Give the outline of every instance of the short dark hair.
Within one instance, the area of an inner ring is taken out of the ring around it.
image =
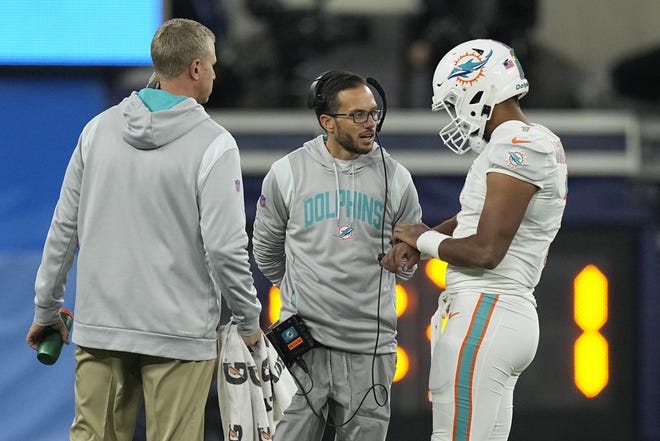
[[[339,70],[333,70],[325,73],[315,80],[316,84],[312,83],[312,90],[309,92],[314,95],[312,107],[315,111],[318,120],[322,114],[329,114],[336,113],[340,106],[337,96],[342,90],[351,89],[364,85],[368,85],[366,79],[356,74],[347,71]]]

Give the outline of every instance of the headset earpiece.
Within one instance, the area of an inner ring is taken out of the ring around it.
[[[316,109],[326,104],[326,98],[322,91],[326,78],[324,78],[328,72],[324,72],[324,73],[320,75],[311,83],[307,99],[307,105],[309,109]]]
[[[375,78],[369,77],[366,80],[368,84],[374,87],[374,88],[380,96],[383,104],[383,112],[379,122],[376,129],[379,133],[381,129],[384,122],[387,110],[387,102],[385,92],[382,86],[378,82]]]

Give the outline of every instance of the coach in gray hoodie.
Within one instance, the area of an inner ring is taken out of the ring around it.
[[[281,320],[297,314],[307,326],[318,345],[302,355],[302,359],[291,370],[302,386],[278,426],[274,436],[275,441],[321,441],[327,418],[336,428],[337,440],[385,441],[391,411],[388,396],[395,369],[396,349],[395,275],[379,267],[378,255],[388,250],[396,223],[422,218],[417,192],[409,172],[375,142],[377,127],[383,115],[365,79],[349,72],[330,71],[317,79],[311,86],[310,107],[315,109],[318,120],[325,132],[273,164],[263,182],[254,224],[253,251],[258,267],[280,291],[282,301]],[[398,276],[406,279],[412,275],[412,271]]]
[[[68,333],[59,317],[67,275],[78,251],[74,331],[72,340],[76,343],[75,418],[71,428],[71,440],[109,439],[131,441],[138,413],[144,399],[148,440],[203,440],[204,411],[217,355],[216,330],[219,323],[222,292],[248,346],[260,339],[259,316],[261,310],[249,266],[242,182],[238,150],[234,138],[208,116],[201,104],[207,103],[215,77],[215,37],[209,29],[192,20],[174,19],[163,23],[154,37],[150,48],[159,88],[144,88],[94,118],[84,127],[67,168],[36,279],[35,316],[26,340],[35,350],[50,326],[58,330],[68,344]]]

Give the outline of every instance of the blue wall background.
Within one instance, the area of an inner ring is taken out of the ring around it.
[[[33,286],[42,248],[67,162],[84,124],[106,106],[105,86],[101,80],[86,78],[13,78],[1,77],[0,92],[5,104],[0,110],[1,131],[0,154],[0,292],[5,312],[0,328],[3,350],[3,374],[0,378],[0,440],[45,441],[66,439],[73,416],[73,347],[65,347],[59,361],[53,367],[37,363],[35,353],[23,341],[33,315]],[[638,377],[640,440],[651,441],[659,440],[658,419],[660,398],[658,372],[660,365],[657,339],[660,329],[657,319],[660,309],[657,293],[658,268],[655,244],[657,207],[653,205],[650,187],[623,178],[576,178],[571,181],[570,197],[564,225],[608,225],[633,226],[639,229],[639,268],[638,317],[639,371],[629,373]],[[462,179],[433,176],[415,178],[425,212],[425,220],[442,219],[454,213]],[[254,218],[254,204],[258,196],[261,176],[245,176],[246,208],[249,222]],[[73,273],[71,273],[64,305],[72,310],[75,293]],[[249,143],[237,136],[240,148],[249,148]],[[390,148],[394,155],[403,153]]]
[[[40,78],[1,78],[0,95],[5,103],[0,108],[1,133],[0,169],[0,291],[6,318],[0,322],[3,351],[3,374],[0,380],[0,396],[5,397],[0,406],[0,440],[65,440],[73,417],[73,347],[64,347],[60,360],[55,365],[47,366],[36,361],[36,353],[25,344],[25,337],[33,316],[34,279],[40,260],[41,252],[68,159],[76,144],[78,135],[85,123],[105,105],[105,87],[102,82],[94,79]],[[65,306],[73,309],[74,295],[66,295]],[[75,280],[75,273],[71,273],[70,282]]]

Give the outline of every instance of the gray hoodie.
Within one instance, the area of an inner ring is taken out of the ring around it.
[[[371,152],[352,161],[337,161],[329,154],[321,135],[273,164],[263,182],[262,194],[258,200],[253,239],[253,252],[259,268],[270,281],[280,288],[282,303],[281,319],[297,313],[302,317],[316,340],[326,346],[351,352],[369,354],[374,352],[379,325],[378,354],[391,353],[396,350],[395,275],[385,270],[381,271],[377,257],[383,248],[388,251],[394,226],[400,222],[421,222],[421,211],[416,190],[409,172],[385,152],[376,144]],[[384,162],[387,168],[387,206],[385,210],[385,185]],[[412,276],[410,272],[399,276],[406,278]]]
[[[195,100],[149,89],[133,94],[91,120],[83,130],[68,166],[45,246],[35,285],[35,323],[46,324],[54,322],[61,304],[68,271],[78,250],[74,332],[73,341],[81,346],[138,353],[187,360],[209,360],[216,356],[216,330],[220,315],[220,291],[229,305],[243,335],[257,331],[260,308],[249,267],[241,170],[238,149],[234,139],[224,128],[215,123]]]

